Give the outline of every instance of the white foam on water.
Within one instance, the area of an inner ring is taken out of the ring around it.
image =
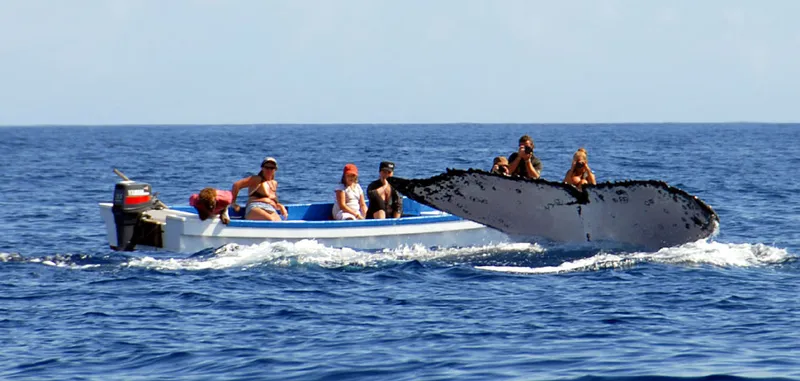
[[[664,248],[655,253],[635,253],[630,255],[635,259],[666,263],[679,263],[706,264],[723,267],[741,267],[760,266],[781,263],[793,256],[786,249],[760,244],[737,244],[725,243],[703,240],[669,248]]]
[[[427,261],[451,258],[473,258],[505,252],[513,252],[526,251],[535,253],[544,251],[539,245],[524,243],[509,243],[485,246],[458,248],[430,248],[418,245],[402,247],[375,252],[366,252],[345,248],[334,248],[325,246],[314,240],[304,240],[296,242],[269,242],[253,245],[228,244],[216,250],[213,255],[200,257],[159,259],[151,257],[133,258],[123,266],[140,267],[161,270],[199,270],[240,268],[245,269],[266,264],[286,267],[308,265],[315,265],[327,268],[334,268],[346,266],[369,267],[378,267],[390,264],[415,260]]]
[[[475,266],[476,269],[492,271],[525,274],[539,274],[560,273],[595,270],[620,267],[632,264],[632,262],[620,255],[601,253],[588,258],[584,258],[569,262],[565,262],[557,266],[530,267],[510,266]]]
[[[526,274],[539,274],[562,273],[578,271],[589,271],[613,268],[628,267],[636,263],[649,262],[675,264],[710,265],[722,267],[743,267],[762,266],[781,263],[793,256],[786,249],[760,244],[734,244],[700,240],[695,242],[674,247],[664,248],[656,252],[643,252],[612,254],[600,253],[591,257],[563,263],[557,266],[534,267],[492,266],[476,266],[476,269],[499,272]]]
[[[29,263],[39,263],[48,266],[62,268],[66,268],[78,270],[97,268],[102,265],[96,264],[91,264],[79,265],[74,262],[74,257],[67,255],[56,255],[40,258],[30,258]],[[90,256],[85,254],[81,255],[82,259],[88,259]]]
[[[20,255],[15,253],[10,253],[0,252],[0,262],[4,262],[15,261],[22,259]]]

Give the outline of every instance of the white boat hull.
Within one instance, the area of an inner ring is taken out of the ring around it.
[[[217,217],[202,221],[193,213],[172,209],[145,211],[145,217],[160,224],[162,229],[163,247],[155,247],[139,244],[137,248],[187,253],[191,253],[232,243],[249,245],[267,242],[314,240],[329,247],[345,247],[362,250],[374,250],[398,248],[403,246],[420,245],[431,247],[473,246],[507,242],[510,238],[499,231],[471,221],[455,218],[446,214],[437,214],[448,218],[412,217],[388,220],[338,221],[309,221],[295,220],[276,222],[233,220],[226,226]],[[116,227],[111,203],[100,203],[100,212],[105,224],[108,242],[111,247],[118,247]],[[426,224],[425,220],[436,220]]]

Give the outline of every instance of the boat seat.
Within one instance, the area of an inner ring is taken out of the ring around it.
[[[332,211],[333,203],[325,203],[323,204],[315,204],[293,205],[288,206],[289,220],[296,221],[324,221],[333,220]],[[232,219],[245,219],[245,208],[242,204],[239,212],[235,212],[233,208],[229,208],[229,217]]]
[[[296,204],[287,206],[290,221],[329,221],[333,220],[332,210],[333,208],[333,203],[315,203],[313,204]],[[413,202],[405,201],[402,217],[429,216],[438,216],[446,213],[427,206]],[[245,208],[242,204],[239,212],[234,212],[233,208],[229,208],[229,215],[231,219],[244,219],[245,215]]]

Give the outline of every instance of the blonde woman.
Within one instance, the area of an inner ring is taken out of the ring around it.
[[[584,148],[580,148],[574,153],[571,167],[567,172],[565,176],[564,182],[575,186],[578,190],[582,190],[582,187],[587,184],[596,185],[596,178],[588,164],[588,156],[587,152]]]

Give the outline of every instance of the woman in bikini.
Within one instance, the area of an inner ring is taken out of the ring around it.
[[[578,190],[582,190],[582,187],[587,184],[596,185],[596,179],[594,174],[588,164],[588,156],[587,151],[583,148],[579,148],[573,156],[573,159],[571,167],[566,174],[564,182],[575,186]]]
[[[279,214],[283,215],[284,219],[288,219],[288,214],[286,208],[278,202],[277,193],[277,188],[278,184],[274,177],[277,170],[277,161],[271,157],[267,157],[262,162],[260,172],[256,175],[244,178],[235,182],[232,187],[232,204],[236,213],[241,209],[236,200],[239,191],[244,188],[248,188],[248,199],[245,214],[245,219],[252,220],[281,221]]]

